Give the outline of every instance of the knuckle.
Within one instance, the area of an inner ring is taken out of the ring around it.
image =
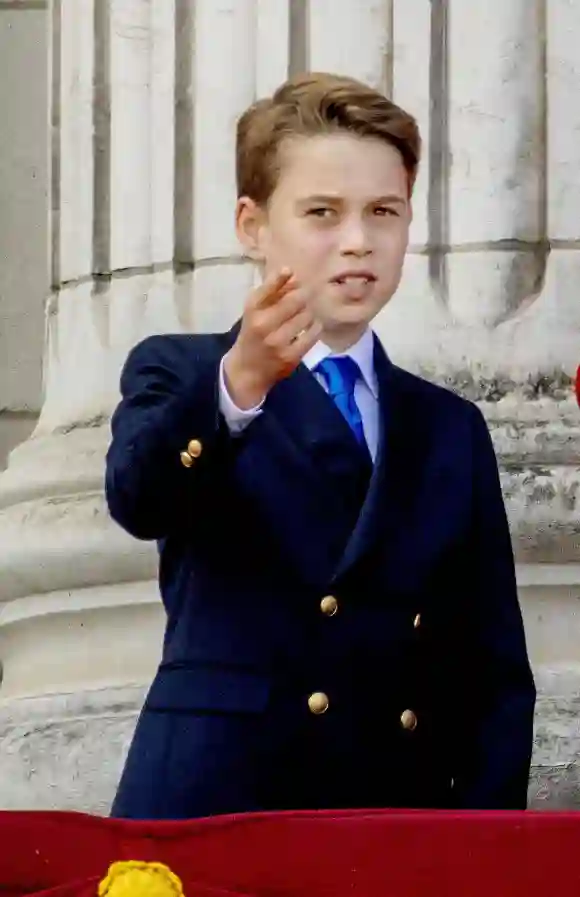
[[[270,333],[267,318],[260,315],[256,315],[253,322],[253,330],[256,335],[261,339],[265,341],[269,334]]]
[[[269,332],[264,334],[263,341],[266,347],[273,350],[277,349],[278,345],[278,338],[276,333]]]
[[[292,365],[294,361],[296,352],[294,345],[292,343],[280,350],[280,359],[284,365]]]

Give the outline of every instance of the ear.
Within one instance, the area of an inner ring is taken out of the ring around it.
[[[236,204],[235,222],[236,234],[247,256],[255,261],[263,261],[264,257],[263,246],[263,233],[266,222],[266,215],[265,210],[249,197],[241,197]]]

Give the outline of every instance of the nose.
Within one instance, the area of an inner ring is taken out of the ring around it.
[[[365,226],[365,222],[359,217],[353,217],[343,221],[340,243],[340,251],[343,256],[353,256],[359,258],[364,257],[370,254],[371,250],[369,235]]]

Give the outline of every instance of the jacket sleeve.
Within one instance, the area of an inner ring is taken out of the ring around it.
[[[111,423],[112,438],[106,458],[105,493],[111,517],[129,533],[139,539],[161,539],[190,524],[195,515],[199,517],[204,502],[210,501],[211,488],[226,460],[230,442],[228,431],[219,412],[218,379],[220,353],[207,351],[208,337],[184,336],[155,336],[144,340],[131,351],[123,368],[120,384],[121,400],[113,415]]]
[[[471,707],[465,740],[460,738],[454,781],[457,807],[465,809],[522,809],[526,807],[533,738],[533,726],[536,692],[528,658],[524,629],[518,600],[512,547],[493,444],[483,414],[472,405],[473,416],[473,514],[469,552],[472,605],[470,609],[470,662],[478,680],[474,694],[465,696]]]

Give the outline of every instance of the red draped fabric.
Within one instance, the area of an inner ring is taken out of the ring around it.
[[[580,895],[580,813],[482,813],[375,811],[264,813],[181,822],[138,822],[106,819],[65,812],[0,812],[0,896],[21,897],[40,894],[52,897],[94,897],[111,864],[125,859],[164,863],[181,879],[185,897],[405,897],[554,897],[558,895]]]

